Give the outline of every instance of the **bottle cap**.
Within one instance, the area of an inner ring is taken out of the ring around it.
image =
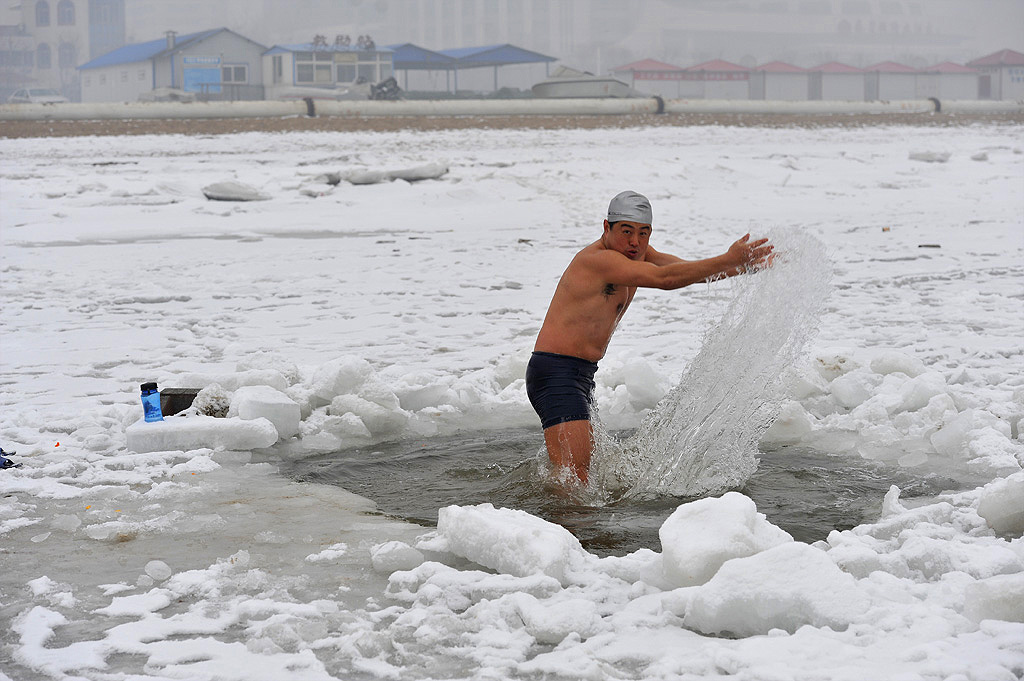
[[[151,390],[155,390],[159,389],[156,382],[148,382],[141,384],[141,391]]]

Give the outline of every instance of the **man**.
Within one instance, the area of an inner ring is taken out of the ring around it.
[[[604,356],[609,340],[639,287],[677,289],[715,277],[736,275],[760,266],[768,259],[773,247],[764,238],[751,242],[749,233],[733,243],[725,254],[702,260],[688,261],[654,250],[648,243],[652,228],[652,210],[647,198],[633,191],[625,191],[612,198],[601,238],[578,252],[561,277],[550,304],[527,369],[526,382],[530,402],[541,418],[548,455],[557,468],[569,467],[585,485],[593,448],[590,410],[597,362]]]

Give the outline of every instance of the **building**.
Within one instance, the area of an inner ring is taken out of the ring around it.
[[[136,101],[141,94],[160,88],[171,88],[193,93],[203,99],[263,99],[263,72],[262,57],[265,47],[226,28],[221,28],[180,36],[170,31],[165,38],[124,46],[91,60],[80,67],[82,102]]]
[[[356,83],[377,83],[393,76],[393,52],[390,48],[377,47],[371,42],[353,45],[344,40],[336,40],[332,45],[325,42],[288,45],[275,45],[262,55],[264,78],[264,91],[267,99],[274,99],[286,96],[297,87],[335,88]]]
[[[1024,99],[1024,54],[1008,49],[1004,49],[992,54],[968,62],[967,66],[976,69],[979,74],[978,90],[977,99],[1015,100]]]
[[[794,65],[779,61],[773,61],[752,69],[750,73],[750,99],[758,99],[778,101],[799,101],[808,99],[809,93],[809,74],[807,70]]]
[[[748,99],[750,95],[750,68],[723,60],[716,59],[687,68],[680,84],[681,97],[703,99]]]
[[[611,69],[611,73],[624,80],[636,91],[668,99],[683,98],[682,82],[686,81],[686,68],[651,59],[644,59]]]
[[[909,66],[891,61],[887,61],[869,66],[864,68],[864,100],[869,101],[881,100],[885,101],[914,99],[916,95],[917,83],[917,70]]]
[[[23,44],[30,44],[30,64],[26,65],[24,56],[15,57],[20,66],[13,72],[4,70],[0,83],[0,90],[9,88],[14,78],[23,84],[56,89],[72,100],[80,99],[79,64],[124,44],[125,0],[22,0],[20,7],[20,22],[17,26],[18,44],[15,50],[24,54]],[[0,44],[0,53],[5,48]]]
[[[917,98],[935,98],[941,100],[974,100],[978,98],[979,86],[979,76],[978,71],[972,68],[950,62],[943,62],[919,70],[917,75],[916,92]]]
[[[809,69],[809,99],[814,100],[839,101],[863,101],[865,97],[864,76],[863,69],[839,62],[832,61]]]

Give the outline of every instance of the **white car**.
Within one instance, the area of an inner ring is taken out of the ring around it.
[[[7,100],[8,103],[41,103],[45,104],[60,103],[68,103],[70,100],[62,95],[55,89],[43,88],[23,88],[16,91],[9,96]]]

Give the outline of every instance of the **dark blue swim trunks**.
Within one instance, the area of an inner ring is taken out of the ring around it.
[[[589,420],[595,383],[594,376],[598,367],[596,363],[577,357],[544,352],[533,352],[526,373],[526,384],[528,396],[534,409],[540,417],[544,429],[566,422],[578,420]]]

